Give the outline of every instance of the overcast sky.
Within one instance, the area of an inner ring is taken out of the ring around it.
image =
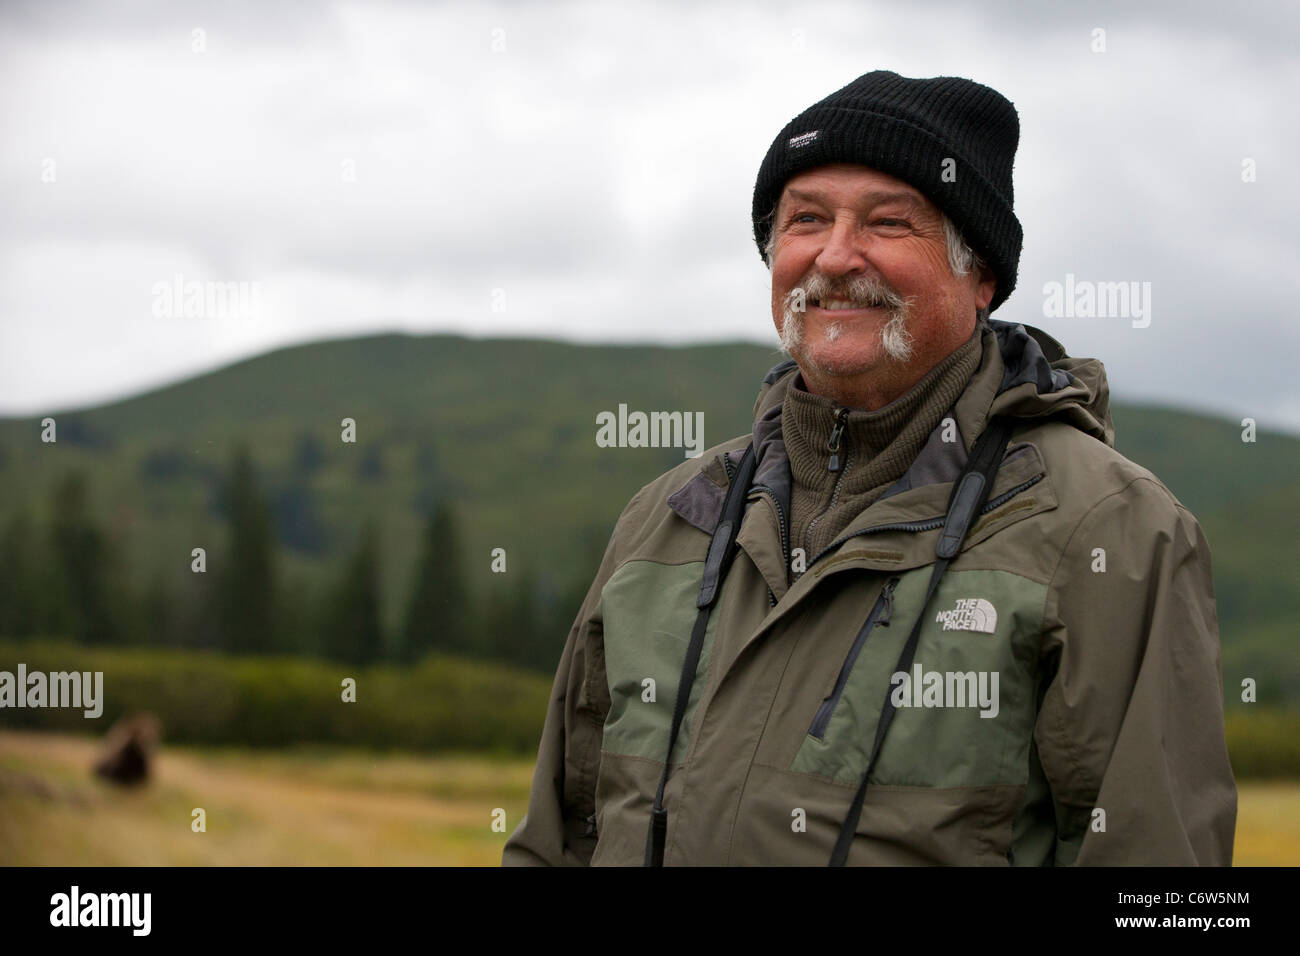
[[[1023,129],[1015,166],[1015,208],[1026,232],[1017,290],[993,317],[1039,326],[1074,354],[1102,358],[1116,399],[1188,406],[1300,432],[1300,324],[1293,311],[1300,289],[1297,168],[1298,14],[1295,4],[1131,3],[467,3],[7,3],[0,5],[0,415],[37,414],[119,398],[290,343],[392,330],[667,343],[742,339],[776,346],[769,302],[770,278],[753,243],[749,215],[755,174],[771,141],[792,116],[864,72],[886,68],[908,76],[963,75],[993,87],[1015,102]],[[1149,281],[1150,325],[1121,317],[1045,317],[1045,283]],[[244,283],[257,308],[194,316],[158,303],[179,273],[183,282]],[[1255,182],[1243,182],[1244,161],[1253,160]]]

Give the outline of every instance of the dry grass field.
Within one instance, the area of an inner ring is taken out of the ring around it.
[[[475,757],[442,759],[326,752],[163,748],[155,778],[148,787],[124,790],[94,778],[89,771],[98,741],[89,738],[0,731],[0,865],[498,865],[505,839],[525,812],[532,769],[530,760],[501,762]],[[206,833],[191,832],[192,810],[202,807],[206,814]],[[492,830],[493,810],[505,809],[506,834]]]
[[[153,783],[139,790],[122,790],[97,780],[88,771],[98,742],[94,739],[48,734],[0,731],[0,865],[499,865],[502,846],[526,809],[532,766],[531,760],[497,761],[480,757],[431,757],[370,755],[329,750],[262,751],[164,747]],[[1300,865],[1300,783],[1241,783],[1235,859],[1237,865]],[[206,811],[206,833],[191,832],[191,813],[198,806]],[[492,831],[493,810],[505,809],[506,833]]]

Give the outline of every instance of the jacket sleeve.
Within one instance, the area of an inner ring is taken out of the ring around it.
[[[502,866],[531,865],[540,866],[589,865],[598,839],[594,826],[596,781],[599,772],[603,728],[610,704],[604,661],[601,593],[614,569],[617,525],[598,571],[567,638],[553,684],[538,753],[527,812],[504,846]],[[636,496],[624,512],[625,517],[641,495]]]
[[[1044,692],[1035,730],[1040,759],[1053,795],[1057,826],[1055,863],[1086,865],[1231,865],[1238,793],[1226,749],[1220,650],[1209,546],[1196,519],[1159,482],[1141,476],[1094,506],[1072,532],[1048,590],[1044,652],[1055,661],[1055,672]]]

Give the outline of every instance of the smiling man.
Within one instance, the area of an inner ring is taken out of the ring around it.
[[[1219,643],[1208,546],[1196,520],[1155,476],[1116,452],[1105,371],[1099,360],[1072,358],[1043,331],[989,318],[1014,290],[1022,233],[1012,207],[1011,169],[1020,129],[1014,106],[994,90],[961,78],[912,79],[881,71],[866,74],[804,111],[778,134],[760,168],[752,202],[755,240],[772,276],[772,320],[791,359],[768,371],[758,391],[752,432],[713,448],[646,485],[625,508],[560,658],[527,814],[505,846],[504,864],[724,865],[783,864],[1230,864],[1237,794],[1225,747]]]

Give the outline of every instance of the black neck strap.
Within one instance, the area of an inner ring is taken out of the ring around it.
[[[646,847],[645,866],[663,866],[668,818],[663,802],[671,758],[695,678],[710,613],[719,595],[720,587],[734,557],[736,538],[743,515],[744,505],[755,468],[754,446],[752,442],[744,453],[736,475],[728,487],[722,510],[707,553],[701,586],[697,601],[697,613],[678,683],[667,752],[653,805]]]

